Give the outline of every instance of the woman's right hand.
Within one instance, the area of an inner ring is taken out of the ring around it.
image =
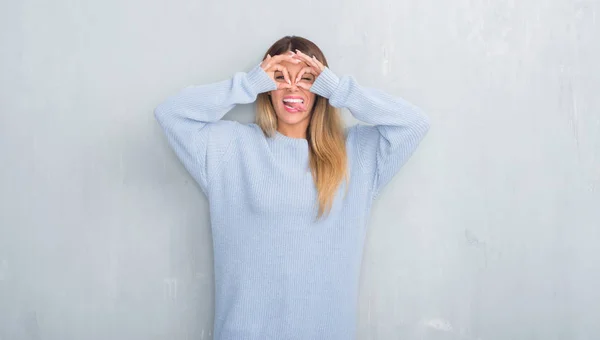
[[[278,89],[282,89],[291,87],[291,81],[286,67],[280,63],[284,61],[296,64],[300,63],[302,61],[294,57],[295,53],[291,51],[290,52],[272,57],[269,55],[264,59],[260,66],[269,76],[277,85]],[[276,73],[282,73],[277,75],[276,78]],[[280,77],[283,76],[283,79]]]

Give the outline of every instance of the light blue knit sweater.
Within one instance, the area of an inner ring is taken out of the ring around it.
[[[172,148],[208,198],[214,249],[215,297],[214,339],[219,340],[338,340],[355,339],[356,331],[359,278],[367,223],[373,200],[409,158],[429,129],[429,120],[418,108],[403,100],[374,89],[362,87],[350,76],[339,78],[327,67],[312,85],[311,92],[329,99],[331,106],[347,108],[357,119],[375,126],[359,124],[345,130],[350,178],[348,193],[344,198],[345,182],[340,187],[330,213],[325,219],[315,220],[318,206],[315,187],[310,173],[307,140],[288,137],[278,132],[273,138],[267,138],[256,124],[245,124],[220,119],[236,105],[254,102],[258,94],[276,89],[275,83],[258,65],[249,71],[236,73],[231,79],[213,84],[189,86],[167,99],[155,109],[155,115],[163,129]]]

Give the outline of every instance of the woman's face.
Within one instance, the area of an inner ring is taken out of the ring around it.
[[[306,129],[308,125],[316,97],[316,95],[308,90],[298,86],[298,83],[302,82],[309,84],[313,83],[315,79],[314,75],[310,73],[304,73],[296,84],[295,80],[298,74],[307,64],[303,62],[296,64],[284,61],[280,64],[287,68],[291,85],[289,88],[275,90],[270,92],[272,103],[278,119],[278,127],[282,127],[282,125],[288,125],[283,128],[292,128]],[[276,71],[274,77],[276,82],[286,82],[282,72]]]

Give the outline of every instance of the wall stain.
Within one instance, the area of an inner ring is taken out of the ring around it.
[[[22,318],[22,325],[25,330],[29,336],[28,340],[29,339],[34,340],[40,340],[41,338],[40,333],[39,324],[36,311],[33,311],[25,313],[21,316]]]
[[[465,237],[468,245],[482,250],[484,258],[484,269],[487,269],[488,265],[488,248],[486,242],[480,241],[469,229],[465,229]]]
[[[171,301],[175,301],[177,298],[177,288],[178,282],[177,278],[171,277],[170,278],[166,278],[163,280],[164,284],[165,299]]]

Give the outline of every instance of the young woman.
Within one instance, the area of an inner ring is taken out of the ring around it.
[[[214,340],[355,339],[360,268],[367,224],[373,200],[405,163],[429,129],[429,120],[418,108],[402,99],[374,89],[362,87],[350,76],[339,77],[331,71],[321,50],[308,39],[287,36],[277,41],[268,50],[262,63],[246,73],[238,72],[231,79],[212,84],[189,86],[160,104],[155,110],[155,114],[176,154],[208,198],[213,239],[215,286]],[[237,104],[251,103],[257,100],[256,124],[244,124],[220,119]],[[358,124],[346,129],[337,110],[346,107],[356,118],[373,126]]]

